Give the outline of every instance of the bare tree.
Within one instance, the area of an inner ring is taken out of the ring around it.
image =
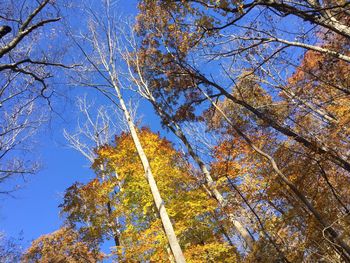
[[[122,131],[126,131],[125,127],[123,127],[124,120],[119,109],[111,106],[106,107],[100,105],[97,109],[94,102],[88,102],[86,96],[77,98],[77,106],[79,114],[76,131],[69,132],[64,128],[64,136],[69,143],[69,146],[81,153],[91,164],[94,162],[97,156],[94,150],[113,141],[114,136]]]
[[[97,74],[104,80],[104,85],[91,83],[87,86],[92,86],[97,88],[105,95],[113,101],[122,111],[144,170],[154,201],[157,210],[162,223],[163,228],[176,263],[177,262],[186,262],[175,233],[172,223],[166,210],[164,201],[160,195],[157,184],[154,178],[149,162],[139,138],[138,131],[130,111],[124,98],[127,90],[133,87],[134,83],[128,82],[128,78],[125,78],[122,69],[123,60],[120,56],[120,39],[123,37],[118,35],[117,26],[117,22],[111,10],[110,2],[107,0],[104,7],[104,20],[101,15],[96,14],[91,10],[89,11],[92,19],[89,22],[89,34],[82,37],[86,42],[90,44],[95,52],[92,54],[87,53],[83,45],[75,42],[85,56],[87,61],[90,66],[90,72]]]
[[[32,159],[31,152],[35,143],[34,138],[40,126],[48,120],[54,91],[53,87],[49,85],[50,80],[55,74],[59,74],[56,70],[57,68],[71,68],[59,62],[64,52],[58,46],[53,54],[48,46],[51,40],[55,39],[56,35],[52,29],[51,24],[55,24],[59,30],[57,22],[61,19],[58,9],[52,1],[47,0],[37,1],[17,1],[8,0],[0,2],[0,21],[2,25],[0,29],[0,128],[0,183],[3,188],[0,193],[9,193],[18,188],[17,183],[9,179],[34,173],[39,169],[38,161]],[[9,182],[5,188],[4,182]]]
[[[122,131],[126,131],[124,126],[125,122],[119,109],[112,106],[107,107],[103,106],[96,108],[93,102],[89,103],[86,98],[86,96],[77,99],[77,106],[79,114],[76,130],[73,132],[64,131],[64,136],[68,142],[70,147],[71,147],[80,153],[88,160],[90,165],[92,165],[97,157],[95,150],[104,145],[111,143],[116,135]],[[115,246],[119,246],[121,243],[119,229],[119,218],[112,218],[113,208],[112,204],[113,200],[112,196],[109,201],[105,205],[105,210],[111,220],[109,223],[110,227],[110,235],[114,240]],[[102,180],[106,180],[111,179],[105,176],[105,167],[101,164],[99,169],[102,174]],[[121,183],[118,181],[116,192],[121,191],[122,187]],[[111,176],[118,180],[118,175],[115,171]],[[135,111],[137,107],[134,107]]]
[[[8,238],[4,233],[0,232],[0,261],[6,263],[15,262],[19,262],[20,258],[21,258],[22,250],[18,243],[18,241],[12,238]]]

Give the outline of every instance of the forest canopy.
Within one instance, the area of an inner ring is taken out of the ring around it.
[[[0,4],[0,180],[0,195],[15,195],[21,178],[34,178],[41,168],[33,147],[43,127],[69,113],[61,106],[62,98],[77,101],[75,127],[60,125],[68,146],[88,161],[93,176],[83,180],[77,176],[74,183],[64,190],[59,207],[61,223],[53,233],[44,233],[23,250],[1,235],[0,260],[20,262],[283,262],[350,262],[350,5],[348,1],[281,0],[136,0],[132,17],[125,16],[124,0],[87,1],[68,3],[64,1],[18,1],[6,0]],[[90,91],[83,97],[75,98],[74,90]],[[82,17],[78,24],[72,9]]]

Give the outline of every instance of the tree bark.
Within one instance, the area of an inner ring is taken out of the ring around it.
[[[240,105],[254,114],[260,119],[266,122],[269,126],[300,143],[312,151],[316,153],[323,154],[332,162],[338,166],[349,172],[350,172],[350,163],[345,156],[342,156],[336,153],[327,147],[316,142],[312,142],[307,138],[288,127],[285,126],[246,102],[238,99],[228,92],[222,87],[216,83],[207,79],[207,78],[199,73],[190,72],[188,73],[207,84],[214,87],[220,91],[223,95],[234,103]]]
[[[170,117],[157,103],[152,95],[149,93],[147,99],[151,102],[159,116],[163,119],[163,121],[169,128],[183,143],[187,149],[188,152],[199,167],[206,180],[206,183],[211,193],[222,209],[225,210],[228,208],[228,203],[217,189],[216,184],[213,179],[205,164],[201,159],[195,152],[192,147],[187,138],[180,128],[175,122],[171,121]],[[240,222],[235,219],[235,215],[229,212],[228,214],[229,219],[234,228],[239,234],[245,242],[247,247],[252,251],[254,244],[254,240],[247,230]]]
[[[237,133],[238,135],[242,137],[251,148],[261,156],[268,160],[271,165],[273,169],[281,180],[289,187],[296,196],[305,206],[311,214],[315,217],[318,222],[323,228],[323,233],[327,234],[330,239],[335,243],[334,246],[335,249],[343,258],[346,262],[350,262],[350,247],[342,238],[332,226],[318,211],[306,197],[283,173],[279,168],[272,156],[263,151],[258,147],[236,126],[208,95],[203,90],[199,88],[200,90],[207,98],[211,103],[220,113],[230,125]]]
[[[145,172],[145,176],[149,184],[155,204],[159,214],[165,233],[167,238],[176,263],[185,263],[186,261],[176,236],[171,222],[160,194],[155,180],[153,175],[151,169],[148,159],[144,151],[140,141],[134,124],[132,120],[121,93],[119,88],[114,81],[113,84],[119,100],[121,108],[124,114],[133,140],[137,151]]]

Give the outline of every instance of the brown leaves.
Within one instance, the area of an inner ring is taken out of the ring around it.
[[[96,251],[90,244],[81,241],[78,233],[74,230],[70,228],[64,227],[50,234],[41,236],[32,243],[30,248],[26,251],[22,259],[22,262],[30,263],[31,262],[51,262],[84,263],[88,262],[90,263],[101,262],[104,256],[100,252]]]

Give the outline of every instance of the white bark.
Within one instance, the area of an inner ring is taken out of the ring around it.
[[[157,209],[167,238],[171,249],[175,259],[175,262],[179,263],[186,262],[180,246],[176,236],[171,222],[166,210],[164,202],[161,197],[156,182],[152,173],[150,165],[147,157],[142,146],[135,127],[118,86],[115,82],[113,84],[122,109],[125,115],[126,120],[128,124],[132,138],[143,166],[146,178],[149,184],[155,204]]]
[[[174,122],[164,110],[158,105],[149,88],[146,81],[143,79],[142,72],[139,66],[139,61],[135,51],[132,55],[127,49],[122,51],[123,58],[127,64],[128,68],[130,81],[132,81],[137,87],[136,91],[143,97],[149,101],[150,101],[154,108],[158,114],[164,121],[173,133],[183,142],[189,153],[196,163],[197,163],[205,178],[206,183],[211,193],[220,206],[223,210],[227,210],[228,206],[228,202],[224,198],[217,188],[216,183],[211,176],[205,164],[195,152],[184,134],[178,124]],[[229,219],[233,227],[243,239],[250,250],[252,249],[254,244],[254,240],[245,227],[237,220],[235,215],[231,213],[228,213]],[[127,43],[131,46],[132,50],[136,51],[136,43],[131,29],[130,35]],[[136,70],[136,77],[132,69],[131,64],[132,62],[135,66]]]
[[[171,121],[166,115],[166,114],[161,108],[156,106],[157,105],[154,98],[149,94],[148,98],[153,105],[154,105],[157,112],[162,118],[168,122],[168,126],[174,133],[183,143],[191,156],[195,161],[199,167],[205,178],[206,183],[211,193],[217,201],[219,205],[223,210],[227,209],[229,205],[228,203],[217,188],[216,183],[213,179],[205,164],[201,159],[195,152],[184,134],[181,129],[176,123]],[[228,213],[229,220],[234,228],[244,240],[247,246],[251,250],[254,245],[254,240],[245,227],[237,220],[236,221],[236,216],[232,213]]]
[[[222,110],[202,89],[198,87],[198,88],[206,97],[215,108],[223,117],[232,128],[236,131],[239,136],[243,138],[248,145],[258,154],[266,159],[270,164],[272,168],[281,180],[283,182],[288,186],[298,199],[308,210],[315,218],[322,227],[323,229],[323,233],[326,239],[330,239],[330,243],[334,243],[336,245],[335,248],[339,255],[343,256],[344,260],[350,260],[350,245],[343,238],[338,232],[319,212],[312,204],[308,199],[295,185],[279,168],[273,157],[268,154],[255,145],[239,128],[239,127],[234,124]]]
[[[174,231],[172,223],[167,213],[163,199],[162,199],[155,180],[147,157],[142,146],[136,130],[136,126],[127,107],[121,92],[121,89],[132,85],[132,83],[125,84],[120,78],[123,78],[123,75],[118,67],[122,59],[122,54],[120,46],[120,42],[124,35],[118,28],[119,27],[110,12],[110,2],[107,0],[105,7],[106,14],[104,14],[105,20],[95,15],[93,20],[89,23],[91,37],[85,39],[91,43],[96,54],[87,54],[82,46],[75,40],[78,47],[82,52],[94,70],[106,81],[108,90],[101,90],[101,92],[109,98],[113,97],[113,103],[122,110],[136,149],[142,164],[154,201],[155,205],[157,209],[170,247],[176,263],[182,263],[186,262],[180,246]]]

